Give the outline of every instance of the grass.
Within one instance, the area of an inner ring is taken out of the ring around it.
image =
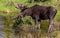
[[[10,35],[15,33],[13,33],[13,30],[11,30],[11,28],[14,22],[14,20],[11,19],[15,17],[20,13],[20,10],[16,9],[13,4],[11,4],[11,1],[13,1],[14,3],[20,3],[24,5],[33,6],[34,4],[39,4],[39,5],[48,5],[48,6],[52,6],[56,8],[59,10],[59,7],[60,5],[59,5],[60,1],[54,0],[50,2],[44,2],[43,4],[42,2],[28,3],[27,1],[29,0],[0,0],[0,14],[1,16],[4,16],[5,32],[7,37],[6,38],[14,38]],[[31,17],[26,17],[22,19],[24,23],[22,26],[19,25],[22,29],[27,30],[31,28],[34,28],[34,20]],[[49,38],[46,36],[46,32],[48,28],[48,24],[47,24],[48,23],[48,21],[44,21],[42,20],[42,22],[41,22],[41,30],[42,30],[42,33],[41,33],[41,38],[45,38],[46,37],[46,38]],[[60,25],[60,11],[57,12],[56,17],[54,18],[54,21],[57,27],[58,25]],[[55,31],[51,33],[51,34],[53,38],[60,38],[60,31]],[[32,36],[31,35],[34,35],[35,33],[25,33],[25,32],[21,32],[21,35],[24,36],[24,37],[27,36],[26,38],[28,38],[28,35]],[[47,25],[47,26],[46,25]],[[35,35],[36,36],[36,35]],[[11,37],[10,36],[11,36]]]
[[[21,27],[19,24],[19,26],[21,29],[28,30],[34,27],[34,23],[33,19],[30,18],[32,17],[26,17],[22,19],[24,23],[24,25],[23,23]],[[42,19],[41,26],[41,38],[48,38],[46,32],[48,29],[48,21],[45,20],[44,22]],[[6,24],[5,28],[5,32],[9,34],[10,37],[11,35],[10,36],[11,32],[13,35],[13,31],[12,30],[8,30],[13,26],[11,26],[13,23],[11,20],[12,17],[8,17],[10,16],[6,17],[7,19],[5,21],[5,26]],[[59,19],[60,15],[60,11],[58,11],[54,19],[54,22],[56,26],[59,26],[60,24],[60,17]],[[60,36],[60,31],[56,30],[52,32],[51,33],[51,37],[54,38],[60,38],[59,34]],[[33,36],[30,37],[33,37],[34,36],[35,33],[31,32],[28,33],[27,31],[26,33],[23,31],[21,31],[21,35],[24,36],[23,38],[25,37],[28,38],[29,33],[31,35],[33,35]],[[29,24],[32,23],[32,25]]]

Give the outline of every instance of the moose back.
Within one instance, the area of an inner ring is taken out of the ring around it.
[[[26,16],[31,16],[33,20],[34,18],[35,22],[36,26],[37,24],[37,28],[41,29],[40,28],[39,26],[38,28],[38,24],[40,24],[41,20],[45,20],[49,19],[49,26],[48,33],[51,32],[52,28],[53,24],[54,26],[54,21],[53,20],[57,12],[57,11],[54,7],[50,6],[45,6],[35,5],[31,7],[27,7],[23,6],[23,7],[22,6],[18,4],[16,8],[21,9],[21,11],[21,13],[16,17],[17,19],[22,18]],[[13,25],[14,29],[18,24],[19,26],[19,22],[17,25],[17,21],[19,20],[16,20],[16,24]],[[22,9],[20,8],[24,8]]]

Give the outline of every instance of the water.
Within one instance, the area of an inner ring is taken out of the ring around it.
[[[3,19],[4,18],[0,17],[0,38],[4,38],[4,28]]]

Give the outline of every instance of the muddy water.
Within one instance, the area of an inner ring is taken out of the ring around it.
[[[4,38],[4,28],[3,19],[0,15],[0,38]]]

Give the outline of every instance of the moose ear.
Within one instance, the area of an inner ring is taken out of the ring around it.
[[[21,4],[14,3],[15,8],[19,9],[23,7],[23,5]]]
[[[18,8],[18,4],[16,3],[14,3],[15,8]]]
[[[22,4],[18,4],[18,7],[23,7],[23,5]]]
[[[25,8],[29,8],[28,5],[24,5],[23,7]]]

